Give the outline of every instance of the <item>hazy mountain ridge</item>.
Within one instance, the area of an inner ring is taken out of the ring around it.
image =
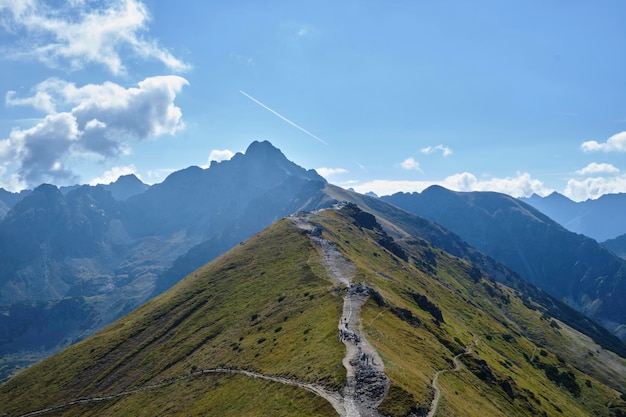
[[[65,194],[53,186],[46,185],[36,189],[32,198],[25,198],[0,225],[0,242],[16,246],[0,254],[2,272],[2,291],[22,297],[23,309],[11,310],[14,298],[2,306],[5,317],[16,311],[22,312],[17,326],[9,325],[10,321],[0,321],[0,353],[0,370],[4,376],[13,372],[12,363],[21,363],[20,353],[37,351],[36,359],[88,335],[174,285],[184,276],[278,219],[298,211],[325,208],[339,201],[349,201],[374,214],[390,238],[410,243],[423,242],[473,263],[478,268],[468,271],[475,276],[485,274],[516,289],[542,305],[550,315],[560,319],[593,338],[604,347],[624,354],[624,346],[604,329],[528,284],[514,273],[476,250],[455,234],[428,220],[418,217],[376,198],[353,193],[327,183],[316,172],[295,165],[268,142],[253,142],[244,154],[237,154],[232,160],[212,164],[209,169],[193,167],[171,174],[164,182],[124,199],[115,199],[105,186],[75,188]],[[56,317],[53,312],[62,311],[66,298],[73,305],[81,306],[83,321],[66,321],[56,332],[54,347],[41,350],[37,337],[50,338],[41,329],[39,318],[43,316]],[[19,245],[1,235],[4,227],[12,233]],[[32,252],[15,250],[19,247],[32,248]],[[128,178],[132,184],[142,186],[134,178]],[[41,231],[33,226],[43,224]],[[420,265],[428,269],[428,262]],[[386,241],[389,249],[393,242]]]
[[[81,302],[85,297],[89,320],[69,327],[66,335],[59,340],[73,341],[90,333],[136,307],[150,297],[159,276],[169,268],[175,260],[206,240],[209,251],[205,250],[197,263],[172,277],[168,287],[193,270],[279,218],[306,207],[310,199],[326,182],[313,171],[307,171],[287,160],[282,153],[268,142],[254,142],[244,154],[238,154],[230,161],[215,163],[208,169],[193,167],[172,174],[163,183],[147,188],[134,177],[122,178],[109,186],[88,186],[74,187],[65,193],[51,185],[43,185],[15,204],[0,224],[0,305],[4,314],[10,314],[12,304],[16,302],[30,303],[31,320],[23,316],[20,326],[0,329],[8,338],[0,346],[0,351],[6,359],[17,345],[26,350],[39,349],[36,339],[37,318],[50,302],[54,303],[69,297]],[[118,196],[118,200],[113,197],[114,189]]]
[[[360,330],[384,361],[384,371],[391,384],[378,408],[379,415],[392,416],[425,415],[434,405],[433,378],[441,372],[437,388],[443,393],[437,405],[437,414],[468,417],[490,415],[525,416],[529,415],[620,416],[626,404],[618,398],[620,394],[606,385],[625,387],[626,362],[602,351],[591,345],[548,315],[544,306],[522,292],[500,285],[465,261],[449,255],[415,236],[391,240],[389,219],[375,218],[352,204],[339,208],[307,215],[310,232],[297,227],[291,218],[284,218],[187,277],[176,286],[95,335],[30,368],[0,386],[0,409],[10,417],[59,405],[54,415],[169,415],[194,414],[232,416],[278,416],[341,415],[321,397],[295,385],[312,384],[328,392],[344,396],[347,377],[341,363],[346,351],[340,340],[338,326],[347,289],[332,282],[317,239],[323,239],[353,265],[352,282],[361,288],[370,288],[371,294],[360,310]],[[399,246],[401,258],[385,248],[392,244]],[[368,381],[360,379],[357,388]]]
[[[606,194],[596,199],[579,202],[575,202],[556,192],[553,193],[545,197],[541,197],[535,194],[528,198],[519,198],[524,202],[531,205],[562,225],[568,230],[588,236],[600,242],[613,238],[626,233],[626,215],[624,215],[626,207],[626,193],[612,194]]]
[[[609,239],[601,244],[614,253],[622,258],[626,259],[626,233],[613,239]]]
[[[466,193],[449,191],[441,187],[433,186],[420,193],[400,193],[381,198],[409,211],[437,222],[458,234],[478,249],[506,265],[534,284],[600,321],[615,333],[625,338],[626,311],[623,303],[626,296],[626,263],[590,238],[570,232],[536,209],[518,200],[503,194],[487,192],[476,192]]]

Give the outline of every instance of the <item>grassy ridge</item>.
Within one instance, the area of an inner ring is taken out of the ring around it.
[[[333,415],[335,411],[328,402],[303,389],[239,375],[229,375],[206,374],[192,377],[158,389],[130,395],[114,401],[92,403],[65,408],[46,415],[55,416],[124,416],[133,417],[139,415],[151,416],[166,415],[239,417],[243,415],[260,417],[271,416],[300,417]]]
[[[568,333],[557,327],[558,323],[540,310],[531,299],[478,273],[465,261],[450,256],[419,240],[409,239],[402,244],[408,263],[378,245],[380,231],[357,226],[339,212],[331,212],[313,218],[325,230],[324,235],[335,242],[339,250],[356,263],[358,279],[375,288],[380,297],[377,302],[371,300],[362,308],[362,326],[372,344],[376,347],[385,362],[387,373],[392,382],[390,394],[380,407],[389,415],[402,416],[429,406],[433,396],[431,381],[436,371],[453,368],[452,358],[476,341],[471,354],[461,356],[463,365],[459,371],[443,373],[439,383],[443,393],[439,415],[454,416],[482,416],[487,415],[520,416],[533,415],[604,416],[617,416],[617,408],[606,407],[620,394],[596,379],[579,371],[580,364],[562,348],[572,343]],[[580,390],[575,395],[561,383],[547,376],[546,369],[554,367],[561,376],[571,372]],[[415,293],[426,297],[441,313],[444,321],[436,320],[432,312],[422,309],[416,301]]]
[[[337,388],[344,384],[345,370],[340,365],[344,352],[343,345],[338,341],[336,329],[342,306],[342,299],[330,290],[331,282],[314,272],[309,265],[310,259],[315,254],[308,239],[288,219],[276,224],[190,276],[170,291],[151,301],[90,338],[28,369],[0,387],[1,410],[11,415],[76,399],[116,393],[188,374],[194,370],[223,366],[251,369],[267,374],[284,376]],[[169,399],[175,402],[182,394],[176,389],[145,391],[139,396],[147,401]],[[107,408],[116,403],[128,403],[128,414],[140,415],[144,408],[128,399],[110,400]],[[293,389],[271,384],[268,390],[276,392]],[[232,403],[233,414],[241,404]]]
[[[156,383],[165,385],[123,397],[59,410],[56,415],[279,415],[337,415],[327,402],[304,390],[239,375],[198,374],[200,370],[226,365],[318,384],[337,390],[345,384],[345,371],[341,364],[345,351],[337,336],[337,325],[342,309],[342,291],[334,287],[320,261],[319,249],[286,218],[184,279],[176,287],[131,313],[99,333],[21,373],[0,388],[0,411],[13,415],[79,398],[118,393]],[[385,363],[391,387],[380,408],[387,416],[403,416],[425,412],[433,399],[432,380],[437,371],[448,370],[439,377],[442,396],[437,416],[498,416],[557,415],[618,417],[624,402],[602,380],[583,373],[583,360],[563,346],[586,346],[583,338],[572,339],[573,332],[561,325],[528,295],[496,283],[469,263],[442,252],[425,241],[411,237],[394,242],[370,219],[353,209],[324,211],[311,216],[323,233],[355,265],[355,282],[364,282],[376,291],[361,309],[362,329]],[[463,364],[453,373],[454,357],[469,349],[457,359]],[[590,363],[603,360],[598,354],[583,359]]]

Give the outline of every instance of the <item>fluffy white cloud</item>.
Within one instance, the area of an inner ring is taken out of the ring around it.
[[[390,195],[399,192],[420,192],[432,185],[440,183],[436,181],[419,181],[397,180],[375,180],[358,184],[349,184],[351,188],[360,193],[364,194],[368,192],[374,192],[376,195],[381,196]]]
[[[146,7],[140,0],[114,0],[103,2],[69,0],[56,3],[54,8],[51,3],[38,0],[3,0],[0,4],[0,23],[4,29],[15,36],[17,42],[12,42],[12,47],[4,50],[5,55],[17,59],[34,59],[52,67],[66,65],[73,69],[78,69],[90,63],[103,65],[115,75],[126,72],[121,53],[128,51],[135,57],[159,60],[170,69],[176,71],[186,70],[188,66],[154,41],[144,36],[150,16]]]
[[[454,152],[448,147],[440,144],[441,145],[433,146],[429,146],[421,149],[421,153],[425,154],[429,154],[433,153],[437,151],[441,151],[443,156],[445,157],[450,155]]]
[[[136,175],[141,180],[141,176],[138,174],[135,166],[131,164],[127,166],[116,166],[106,171],[99,177],[93,179],[89,181],[89,185],[93,185],[102,184],[107,185],[117,180],[121,176],[132,174]]]
[[[316,169],[316,172],[321,176],[327,179],[330,177],[347,173],[349,172],[345,169],[341,168],[333,168],[321,167]]]
[[[419,164],[413,157],[409,157],[402,162],[400,163],[400,167],[406,170],[416,170],[421,172],[422,171]]]
[[[187,83],[186,79],[176,76],[150,77],[138,83],[138,87],[126,88],[110,82],[100,85],[90,84],[82,87],[57,79],[50,79],[36,86],[33,97],[17,98],[14,92],[8,96],[7,105],[28,105],[41,109],[46,109],[51,112],[30,129],[15,128],[7,139],[0,140],[0,162],[5,168],[9,164],[18,164],[17,176],[31,187],[45,181],[57,182],[74,179],[74,175],[64,167],[64,160],[75,155],[93,155],[103,159],[129,153],[129,142],[175,133],[184,127],[181,110],[173,104],[175,97]],[[36,98],[45,96],[49,97],[44,102]]]
[[[600,151],[609,152],[626,152],[626,131],[623,131],[610,137],[606,142],[602,143],[595,141],[588,141],[581,144],[581,149],[586,152]]]
[[[80,138],[80,132],[75,118],[70,113],[60,113],[46,116],[43,120],[33,127],[28,129],[14,129],[9,137],[0,141],[0,163],[6,165],[17,161],[19,165],[17,173],[19,178],[29,184],[47,181],[54,181],[58,180],[65,181],[75,179],[74,175],[63,166],[62,158]]]
[[[443,180],[435,181],[408,181],[386,180],[376,180],[352,186],[357,192],[364,193],[371,191],[381,196],[386,195],[390,195],[397,192],[420,192],[432,185],[439,185],[452,190],[459,191],[494,191],[504,193],[516,197],[529,196],[535,193],[541,195],[546,195],[554,190],[546,188],[540,180],[534,179],[527,173],[521,173],[514,177],[498,178],[492,178],[484,180],[480,180],[474,175],[468,172],[464,172],[447,177]]]
[[[222,150],[212,150],[209,156],[208,161],[209,162],[214,161],[218,162],[226,160],[230,160],[235,154],[233,151],[226,149]]]
[[[568,180],[566,187],[563,194],[575,201],[583,201],[589,199],[595,199],[605,194],[620,193],[626,192],[626,175],[620,175],[608,178],[604,177],[592,177],[581,179],[582,180],[572,179]]]
[[[516,177],[494,178],[479,180],[471,173],[464,172],[447,177],[444,181],[444,186],[451,189],[459,191],[493,191],[508,194],[515,197],[529,196],[535,193],[541,195],[547,195],[553,190],[546,188],[541,181],[537,179],[533,179],[529,173],[518,173]]]
[[[594,162],[589,164],[581,170],[578,170],[575,172],[579,175],[584,175],[604,173],[617,173],[621,171],[616,167],[611,164],[605,163],[596,163]]]

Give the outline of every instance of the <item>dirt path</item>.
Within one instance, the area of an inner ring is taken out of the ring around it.
[[[363,285],[352,283],[355,268],[353,264],[339,252],[333,243],[323,238],[320,230],[309,222],[309,216],[304,214],[291,217],[298,228],[308,231],[313,242],[317,244],[322,253],[322,263],[330,276],[337,285],[348,287],[344,299],[342,315],[338,324],[339,337],[346,347],[346,354],[342,362],[347,374],[347,381],[343,391],[344,408],[346,417],[376,417],[381,416],[377,409],[384,398],[389,387],[389,381],[384,372],[384,366],[382,360],[376,351],[362,334],[360,318],[360,309],[373,290]]]
[[[50,407],[30,412],[19,416],[20,417],[29,417],[46,414],[60,409],[83,404],[101,402],[135,394],[150,390],[159,388],[170,385],[183,380],[207,374],[225,373],[232,374],[238,374],[302,388],[307,390],[327,400],[335,409],[340,416],[345,416],[345,409],[343,403],[343,399],[339,393],[330,391],[321,386],[301,382],[287,378],[271,376],[247,370],[232,368],[212,368],[197,371],[167,381],[162,383],[148,385],[131,390],[123,391],[115,394],[79,399]]]
[[[338,324],[339,337],[346,347],[346,354],[342,361],[347,373],[347,382],[342,393],[329,391],[322,386],[300,382],[295,380],[267,375],[242,369],[220,368],[204,369],[172,379],[162,383],[149,385],[109,395],[79,399],[43,409],[30,412],[18,417],[29,417],[46,414],[64,408],[82,404],[106,401],[166,386],[182,380],[206,374],[225,373],[238,374],[303,388],[327,400],[341,417],[381,417],[377,409],[387,393],[389,381],[384,372],[383,362],[376,351],[363,335],[360,329],[360,309],[371,293],[371,288],[351,282],[355,267],[336,248],[333,243],[321,237],[321,232],[310,223],[307,215],[292,216],[295,225],[309,233],[313,241],[320,247],[322,254],[322,263],[330,276],[338,285],[347,287],[347,292],[344,298],[343,311]]]
[[[434,391],[434,397],[431,403],[430,410],[426,417],[434,417],[436,413],[439,402],[441,395],[441,391],[438,385],[438,379],[441,374],[447,372],[455,372],[459,370],[461,366],[459,358],[464,355],[471,354],[472,350],[471,351],[472,346],[479,344],[477,339],[465,347],[465,351],[453,357],[453,361],[454,365],[453,369],[440,370],[436,372],[432,381],[432,387]]]

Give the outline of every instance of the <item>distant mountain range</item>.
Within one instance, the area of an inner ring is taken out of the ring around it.
[[[13,373],[18,367],[35,361],[88,336],[154,297],[167,291],[184,277],[276,221],[297,212],[323,209],[342,201],[354,203],[361,209],[376,216],[387,236],[378,241],[385,249],[404,259],[393,239],[423,242],[467,262],[467,270],[474,278],[485,274],[525,295],[526,304],[539,303],[545,313],[590,337],[605,348],[626,355],[624,345],[604,329],[520,278],[525,278],[599,320],[616,335],[624,336],[624,323],[622,263],[589,239],[575,240],[572,234],[527,205],[510,198],[503,208],[493,212],[476,205],[458,204],[462,198],[438,189],[431,189],[446,197],[436,209],[457,220],[456,226],[430,216],[418,217],[381,199],[357,194],[329,184],[314,171],[297,166],[268,142],[253,142],[244,153],[238,153],[230,161],[213,162],[208,169],[192,167],[171,174],[163,183],[147,186],[133,176],[126,176],[107,186],[82,186],[61,188],[46,184],[23,194],[0,193],[0,197],[9,210],[0,223],[0,379]],[[416,258],[413,263],[429,273],[437,273],[429,262],[430,252],[425,252],[426,259]],[[513,256],[508,264],[489,251],[493,247]],[[543,253],[536,264],[524,270],[524,260],[534,259],[538,251]],[[494,194],[493,204],[501,204],[502,195]],[[469,233],[464,235],[457,227],[465,225]],[[502,221],[496,228],[490,216]],[[496,262],[493,258],[507,264],[511,270]],[[546,270],[555,275],[547,280]]]
[[[5,204],[12,206],[0,223],[0,370],[0,377],[14,371],[8,360],[19,363],[24,355],[37,359],[81,339],[140,305],[154,294],[168,288],[187,274],[276,220],[299,210],[319,206],[312,198],[327,182],[314,171],[308,171],[294,164],[268,142],[253,142],[244,154],[238,153],[231,160],[212,164],[209,169],[193,167],[171,174],[163,183],[148,187],[133,176],[122,177],[110,186],[84,186],[59,189],[52,185],[43,185],[24,195],[3,194]],[[61,322],[56,311],[65,309],[57,303],[73,306],[77,314],[66,314]]]
[[[479,250],[507,266],[535,285],[599,321],[622,338],[626,337],[626,262],[590,238],[569,231],[535,208],[519,200],[504,194],[489,192],[454,192],[438,186],[432,186],[420,193],[398,193],[382,199],[417,215],[434,221],[455,233]]]
[[[622,258],[626,259],[626,234],[618,236],[617,238],[607,240],[601,244],[614,253]]]
[[[130,415],[135,416],[201,415],[238,416],[345,416],[396,417],[442,415],[453,417],[514,416],[621,417],[626,409],[626,360],[603,348],[569,325],[590,329],[594,324],[475,250],[448,231],[382,201],[327,185],[325,193],[330,199],[350,197],[356,201],[312,213],[305,211],[278,221],[191,274],[170,289],[94,335],[21,372],[0,386],[0,412],[7,416],[50,414],[68,416]],[[451,255],[439,247],[445,246],[476,263]],[[514,288],[497,283],[496,279],[507,279]],[[418,235],[429,236],[438,247]],[[552,314],[566,314],[561,321]]]
[[[588,236],[595,239],[599,242],[614,238],[626,233],[626,194],[606,194],[594,200],[588,200],[581,202],[575,202],[556,192],[544,197],[534,194],[528,198],[519,198],[524,202],[533,206],[560,224],[568,230]]]

